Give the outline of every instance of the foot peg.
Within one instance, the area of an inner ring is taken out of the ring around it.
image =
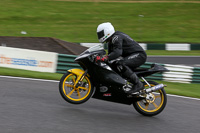
[[[123,89],[125,93],[126,93],[132,89],[132,86],[128,84],[127,84],[123,86]]]

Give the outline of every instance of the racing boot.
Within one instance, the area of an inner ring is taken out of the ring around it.
[[[130,82],[134,85],[130,90],[126,91],[125,92],[129,95],[134,95],[138,94],[140,90],[144,89],[144,85],[143,84],[139,79],[138,77],[129,67],[123,66],[124,69],[121,69],[125,71],[122,73],[122,77],[126,78]]]
[[[129,77],[130,82],[133,84],[134,84],[134,85],[131,90],[127,91],[126,93],[130,95],[135,95],[139,93],[139,91],[144,89],[144,85],[143,84],[139,79],[135,73],[131,73],[133,74]]]

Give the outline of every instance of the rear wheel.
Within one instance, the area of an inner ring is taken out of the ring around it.
[[[76,85],[79,76],[83,76],[82,75],[78,75],[68,72],[65,74],[64,74],[60,81],[59,86],[59,90],[61,95],[64,99],[65,100],[70,103],[75,104],[80,104],[86,102],[92,95],[94,90],[92,86],[92,84],[89,78],[86,76]]]
[[[167,98],[166,93],[163,87],[162,89],[158,90],[158,91],[147,94],[144,95],[145,99],[138,101],[134,102],[133,105],[136,110],[140,113],[146,116],[153,116],[158,114],[162,112],[165,107],[167,102]],[[159,83],[157,83],[153,81],[149,81],[149,83],[152,87],[158,84]],[[145,88],[149,88],[149,86],[145,83],[144,82]]]

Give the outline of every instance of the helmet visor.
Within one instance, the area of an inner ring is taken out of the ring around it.
[[[100,38],[104,37],[104,30],[103,30],[99,32],[97,32],[98,39],[102,39]]]

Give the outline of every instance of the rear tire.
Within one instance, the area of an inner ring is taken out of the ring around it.
[[[60,81],[59,86],[59,91],[64,100],[70,103],[75,104],[80,104],[85,102],[92,96],[94,89],[90,80],[87,76],[85,76],[81,83],[78,87],[74,87],[76,86],[74,85],[76,81],[78,76],[80,76],[81,75],[76,75],[72,73],[68,72],[67,73],[63,75]]]
[[[149,93],[150,94],[145,96],[147,97],[143,100],[138,101],[134,102],[133,101],[133,105],[137,112],[138,112],[143,115],[148,116],[154,116],[162,112],[165,107],[167,103],[167,98],[166,93],[164,89],[164,88],[161,89],[155,92]],[[149,83],[152,87],[156,85],[158,85],[158,83],[153,81],[148,81]],[[145,83],[144,82],[145,88],[149,88],[147,84]]]

